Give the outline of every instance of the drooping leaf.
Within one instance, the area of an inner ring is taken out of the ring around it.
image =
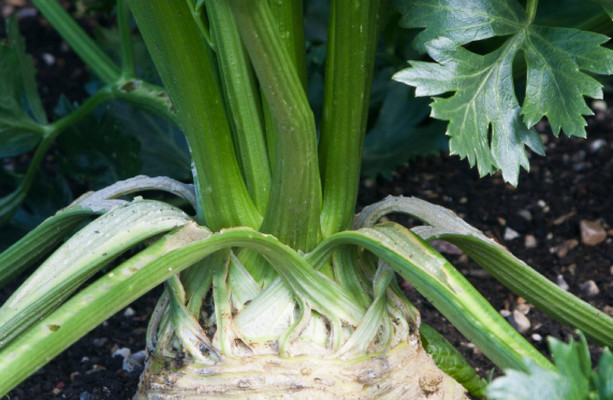
[[[609,39],[605,35],[568,28],[556,28],[534,25],[520,14],[521,8],[518,2],[497,0],[483,0],[472,2],[460,2],[453,0],[439,0],[435,2],[414,2],[400,7],[409,21],[406,26],[429,26],[422,34],[434,38],[423,45],[434,62],[413,61],[410,68],[396,74],[394,79],[416,87],[416,96],[436,96],[432,105],[432,117],[449,121],[447,133],[450,137],[450,152],[468,158],[470,165],[477,164],[481,176],[501,170],[506,181],[516,185],[520,167],[529,168],[525,145],[540,155],[545,152],[540,138],[532,128],[542,117],[547,117],[556,136],[561,129],[569,136],[585,137],[585,122],[583,115],[592,114],[583,97],[602,98],[602,85],[586,73],[613,74],[613,51],[600,46]],[[521,53],[525,56],[527,72],[526,90],[524,104],[519,103],[513,76],[513,61]],[[508,34],[498,48],[484,55],[474,53],[460,46],[474,40],[485,39]]]

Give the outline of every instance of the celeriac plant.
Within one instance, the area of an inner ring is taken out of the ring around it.
[[[53,139],[108,99],[123,99],[179,126],[186,137],[192,162],[193,186],[163,177],[138,176],[85,195],[61,210],[0,255],[0,284],[45,258],[0,310],[0,393],[4,394],[88,331],[163,281],[166,287],[150,320],[147,342],[149,357],[136,398],[275,398],[465,398],[465,388],[477,397],[485,394],[485,383],[435,331],[421,323],[419,313],[399,289],[396,273],[410,282],[501,369],[554,375],[557,368],[517,333],[428,241],[441,238],[455,244],[501,282],[556,319],[582,330],[591,340],[604,345],[613,345],[613,320],[545,278],[449,210],[413,197],[390,197],[354,215],[377,43],[390,4],[383,0],[331,1],[320,131],[306,96],[307,75],[302,2],[231,0],[118,0],[117,13],[121,42],[121,65],[115,64],[53,0],[32,1],[104,84],[75,111],[49,124],[33,84],[33,72],[13,22],[8,23],[9,45],[2,45],[3,57],[16,57],[23,72],[4,97],[1,110],[2,133],[22,148],[36,148],[34,162],[44,155]],[[535,26],[537,2],[476,1],[469,3],[448,0],[428,1],[397,1],[405,26],[428,28],[415,38],[435,62],[414,61],[394,78],[417,87],[416,95],[454,94],[434,101],[432,116],[449,121],[450,150],[478,164],[482,174],[501,170],[506,180],[516,183],[520,165],[528,168],[524,144],[540,153],[543,143],[532,127],[543,115],[548,117],[557,132],[583,136],[582,114],[589,113],[582,96],[602,97],[599,83],[584,72],[612,74],[613,52],[601,46],[606,36],[576,29]],[[139,79],[130,34],[129,10],[133,15],[164,87]],[[527,85],[523,105],[514,93],[512,64],[519,51],[526,56]],[[506,37],[498,48],[482,57],[462,47],[470,41],[501,35]],[[393,222],[377,222],[388,213],[407,213],[425,224],[409,229]],[[35,177],[29,171],[18,191],[3,199],[4,208],[16,207]],[[180,199],[179,205],[141,198],[139,191],[162,190]],[[20,109],[22,93],[31,112]]]

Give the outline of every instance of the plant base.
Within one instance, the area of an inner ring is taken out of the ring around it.
[[[177,362],[154,354],[147,362],[135,400],[152,399],[217,399],[224,398],[247,399],[365,399],[452,400],[467,399],[464,388],[452,378],[437,368],[430,356],[421,347],[417,349],[403,341],[384,355],[371,356],[348,362],[331,358],[327,359],[303,356],[291,358],[282,358],[276,355],[260,355],[237,358],[226,358],[221,363],[210,365],[187,363],[179,367],[173,366]]]

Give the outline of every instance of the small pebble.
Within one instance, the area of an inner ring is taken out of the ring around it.
[[[520,237],[519,233],[512,229],[508,227],[506,227],[504,233],[504,240],[509,241],[513,240],[519,237]]]
[[[504,226],[506,225],[506,220],[504,218],[498,217],[497,220],[499,225]]]
[[[104,337],[100,338],[95,338],[92,340],[92,344],[96,347],[101,347],[105,345],[105,344],[108,340],[108,338]]]
[[[599,294],[601,292],[600,291],[596,283],[592,280],[589,280],[580,285],[580,289],[584,292],[587,297],[593,297]]]
[[[610,265],[610,271],[609,269],[610,275],[613,275],[613,264],[611,267]]]
[[[530,211],[523,209],[517,212],[519,213],[516,213],[527,221],[532,221],[532,215]]]
[[[48,53],[43,53],[41,56],[46,65],[50,66],[54,65],[56,60],[54,56],[52,54]]]
[[[134,309],[130,307],[127,307],[123,313],[124,317],[128,318],[133,317],[136,313]]]
[[[503,309],[499,311],[499,312],[502,317],[507,318],[511,316],[511,312],[509,310]]]
[[[525,236],[524,242],[524,246],[527,248],[536,248],[537,246],[537,241],[534,235],[529,234]]]
[[[604,305],[603,311],[610,316],[612,316],[613,318],[613,306],[606,305],[605,307]]]
[[[141,367],[146,357],[146,351],[144,350],[134,353],[133,354],[129,348],[124,347],[116,350],[112,355],[113,358],[117,356],[123,357],[122,369],[127,372],[131,372],[137,367]]]
[[[530,320],[523,314],[519,310],[514,310],[511,315],[508,319],[509,323],[520,333],[526,333],[530,329],[531,325]]]
[[[541,335],[537,333],[535,333],[531,335],[532,340],[536,341],[534,342],[539,342],[543,339]]]
[[[597,99],[599,100],[594,100],[591,102],[591,106],[594,110],[599,111],[606,111],[607,109],[607,103],[603,100],[601,100]]]
[[[21,19],[30,18],[36,17],[38,15],[38,11],[36,8],[32,7],[25,7],[17,11],[17,14]]]
[[[571,239],[569,240],[565,240],[561,245],[557,247],[555,251],[558,257],[561,258],[565,257],[568,253],[568,252],[578,246],[579,242],[575,239]]]
[[[532,307],[529,303],[518,303],[516,309],[523,314],[526,315],[529,313]]]
[[[606,141],[604,139],[600,138],[595,140],[589,145],[591,151],[594,152],[596,152],[606,145]]]
[[[569,289],[569,286],[565,280],[564,280],[563,276],[559,274],[556,278],[556,284],[562,289],[566,291],[570,290]]]
[[[593,246],[597,245],[601,243],[606,239],[607,235],[606,231],[603,228],[598,221],[581,220],[580,224],[581,238],[582,243],[589,246]]]
[[[90,400],[92,399],[92,395],[89,392],[85,391],[83,392],[81,392],[79,396],[79,400]]]

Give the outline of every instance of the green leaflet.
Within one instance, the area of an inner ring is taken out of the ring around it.
[[[423,52],[426,51],[426,43],[439,37],[446,37],[461,45],[474,41],[492,37],[516,33],[522,26],[525,19],[525,15],[518,1],[482,0],[467,1],[463,0],[416,0],[410,1],[396,0],[397,6],[403,16],[399,25],[408,28],[427,28],[418,34],[415,40],[416,47]]]
[[[553,338],[549,338],[549,348],[557,368],[557,372],[547,371],[532,363],[528,363],[529,372],[521,372],[513,370],[505,370],[505,376],[496,379],[488,386],[487,391],[488,398],[492,400],[528,400],[537,399],[560,400],[608,400],[613,398],[613,357],[608,349],[604,351],[598,364],[597,371],[592,371],[589,350],[584,336],[578,331],[580,340],[576,342],[571,338],[568,344]]]
[[[423,45],[434,62],[412,61],[411,67],[396,74],[394,79],[415,87],[417,96],[437,96],[453,92],[451,97],[435,97],[432,106],[432,117],[450,122],[446,131],[450,138],[449,146],[452,153],[468,159],[471,166],[477,164],[481,176],[501,170],[505,180],[514,185],[518,182],[519,167],[529,168],[525,145],[539,154],[544,154],[543,143],[533,127],[542,117],[547,117],[556,137],[561,129],[569,136],[585,137],[585,121],[582,115],[592,115],[583,97],[602,98],[602,85],[586,73],[613,74],[613,51],[600,46],[610,38],[604,35],[575,29],[539,26],[526,19],[518,2],[498,0],[481,0],[468,3],[457,0],[439,0],[435,2],[414,2],[400,7],[411,27],[429,27],[421,34],[430,40]],[[521,105],[514,90],[513,61],[521,51],[525,59],[527,71],[525,99]],[[484,55],[480,55],[460,47],[470,41],[489,38],[509,34],[500,47]]]

